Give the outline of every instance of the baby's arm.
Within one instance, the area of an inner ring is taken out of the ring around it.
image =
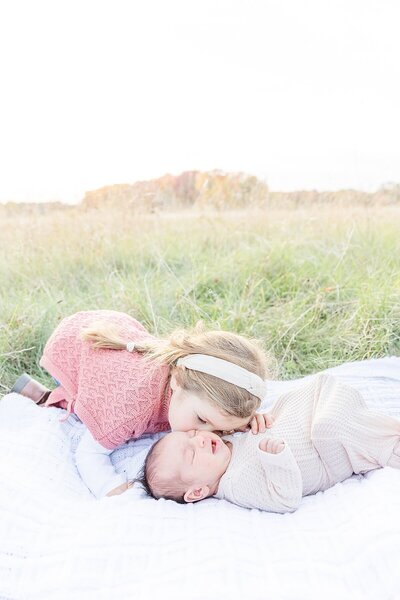
[[[258,454],[264,471],[265,479],[265,491],[267,503],[271,507],[267,509],[276,512],[291,512],[297,509],[301,501],[302,495],[302,479],[299,467],[288,445],[283,440],[263,438],[258,447]]]
[[[76,451],[76,465],[80,474],[82,479],[94,496],[98,498],[119,494],[125,491],[128,487],[126,479],[122,474],[117,474],[110,460],[110,455],[112,451],[105,448],[96,441],[88,430],[86,430],[80,441]]]

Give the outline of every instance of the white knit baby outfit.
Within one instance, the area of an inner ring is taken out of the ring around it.
[[[244,507],[284,513],[296,510],[303,496],[324,490],[356,473],[362,473],[388,465],[400,469],[400,420],[368,409],[360,393],[331,376],[321,373],[302,387],[282,395],[275,404],[272,411],[275,421],[273,426],[264,433],[256,435],[249,433],[224,437],[232,443],[232,457],[227,470],[221,479],[216,495]],[[264,438],[282,439],[285,443],[284,450],[276,455],[259,450],[259,443]]]

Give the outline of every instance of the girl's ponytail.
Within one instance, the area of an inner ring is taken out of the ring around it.
[[[138,341],[133,339],[126,339],[115,325],[104,321],[99,321],[93,323],[82,331],[81,337],[86,341],[91,343],[94,348],[101,349],[126,350],[128,342],[133,342],[135,351],[148,355],[148,358],[160,364],[166,364],[173,367],[179,359],[191,354],[198,352],[198,344],[192,342],[193,334],[199,334],[205,332],[202,322],[198,322],[192,333],[185,330],[178,330],[174,332],[165,340],[151,338],[147,340]]]
[[[178,360],[192,354],[200,354],[212,356],[235,364],[257,375],[264,380],[271,377],[269,370],[271,362],[257,342],[234,333],[216,330],[208,332],[200,321],[193,330],[177,330],[165,339],[156,339],[151,337],[139,340],[125,338],[115,326],[102,321],[91,325],[82,332],[83,339],[92,343],[94,348],[103,349],[126,350],[129,342],[134,343],[134,350],[143,354],[145,358],[157,364],[168,365],[173,371],[179,384],[183,389],[207,397],[209,401],[227,414],[243,418],[250,417],[260,405],[260,398],[244,389],[217,377],[182,366],[177,366]]]
[[[103,321],[93,323],[82,331],[82,339],[91,343],[95,349],[106,349],[121,350],[126,349],[127,344],[130,340],[123,338],[118,329],[113,325]]]
[[[135,351],[151,355],[164,343],[160,340],[152,339],[139,341],[132,339],[128,339],[122,335],[120,331],[116,325],[103,321],[94,322],[88,327],[84,328],[81,334],[82,339],[91,343],[95,349],[127,350],[127,345],[133,342]],[[165,363],[165,361],[161,360],[159,361]]]

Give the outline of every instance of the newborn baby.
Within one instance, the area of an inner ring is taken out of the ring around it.
[[[156,498],[164,497],[181,503],[198,501],[210,496],[225,499],[244,507],[283,513],[297,510],[303,496],[324,490],[356,473],[362,473],[388,465],[400,469],[400,420],[369,410],[359,392],[328,375],[320,374],[302,387],[285,394],[278,399],[272,410],[273,426],[264,433],[256,435],[250,433],[225,436],[221,438],[215,433],[204,431],[172,432],[154,444],[148,455],[139,480],[150,495]]]

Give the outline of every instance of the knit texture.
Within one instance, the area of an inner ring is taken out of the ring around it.
[[[139,322],[126,314],[107,310],[79,312],[62,320],[46,344],[40,363],[61,385],[50,394],[47,404],[71,409],[88,428],[96,440],[106,448],[111,449],[133,438],[138,438],[144,433],[152,433],[169,430],[168,410],[171,394],[169,383],[170,367],[156,365],[145,359],[140,353],[123,350],[94,349],[92,343],[81,340],[82,329],[96,322],[103,321],[114,324],[127,341],[139,342],[152,337]]]
[[[227,470],[221,479],[216,496],[249,508],[257,508],[277,512],[294,511],[300,503],[301,497],[324,490],[348,478],[354,473],[363,473],[388,465],[400,469],[400,420],[368,409],[359,392],[330,376],[322,374],[317,376],[305,385],[281,396],[274,406],[272,413],[275,418],[274,425],[263,434],[254,435],[250,432],[246,434],[226,437],[232,442],[232,458]],[[262,438],[284,439],[286,449],[280,454],[268,454],[260,450],[258,446]]]

